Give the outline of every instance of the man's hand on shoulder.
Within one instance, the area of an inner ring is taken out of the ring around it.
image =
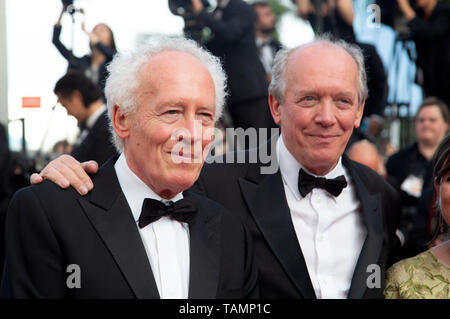
[[[69,155],[62,155],[52,161],[39,173],[34,173],[30,178],[30,184],[36,184],[41,183],[45,178],[55,183],[62,188],[67,188],[70,186],[74,187],[81,195],[87,194],[94,186],[88,174],[95,174],[98,170],[98,164],[94,161],[88,161],[81,163],[71,156]]]

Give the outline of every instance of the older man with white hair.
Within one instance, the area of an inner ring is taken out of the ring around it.
[[[218,59],[198,47],[192,40],[161,38],[138,50],[117,56],[109,67],[110,74],[105,87],[108,111],[116,147],[121,154],[107,162],[92,179],[96,186],[83,197],[72,188],[64,190],[50,182],[34,185],[16,193],[9,209],[6,228],[6,269],[2,284],[3,295],[14,298],[247,298],[257,296],[256,274],[250,237],[242,223],[218,204],[202,196],[186,191],[197,179],[203,164],[203,154],[211,140],[215,120],[219,117],[224,103],[226,78]]]

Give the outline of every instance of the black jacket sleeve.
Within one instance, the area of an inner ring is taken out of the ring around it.
[[[66,274],[60,262],[64,256],[60,248],[58,242],[43,204],[33,191],[31,186],[17,192],[13,198],[7,214],[6,229],[6,262],[0,290],[3,298],[64,298],[66,289]]]
[[[67,49],[64,45],[60,40],[60,36],[61,30],[62,28],[55,25],[53,31],[53,35],[52,42],[61,54],[63,57],[69,61],[73,59],[74,57],[71,51]]]

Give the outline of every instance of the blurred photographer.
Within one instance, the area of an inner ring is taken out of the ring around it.
[[[353,9],[352,0],[293,0],[297,6],[297,14],[302,18],[309,21],[315,33],[319,34],[327,32],[338,38],[342,39],[346,41],[354,42],[354,35],[352,25],[354,16]]]
[[[87,31],[83,21],[82,29],[89,37],[89,41],[91,53],[82,57],[78,57],[74,56],[72,50],[67,49],[60,40],[60,36],[62,28],[61,22],[64,12],[73,16],[77,12],[84,13],[82,9],[75,9],[69,1],[63,1],[63,7],[58,19],[54,27],[52,42],[62,55],[69,62],[68,70],[75,70],[83,72],[94,84],[98,85],[103,93],[106,78],[108,74],[106,66],[112,59],[116,52],[116,48],[112,30],[105,24],[101,23],[96,25],[91,32]]]
[[[241,127],[245,129],[250,127],[259,128],[266,128],[275,127],[269,109],[267,99],[267,86],[265,78],[265,71],[259,59],[255,42],[254,21],[254,13],[250,5],[242,0],[218,0],[217,8],[210,14],[201,0],[191,0],[194,19],[203,26],[209,27],[211,31],[211,38],[203,44],[215,55],[221,58],[228,77],[229,93],[227,103],[234,127]]]
[[[448,80],[448,76],[450,73],[450,5],[437,0],[416,0],[416,11],[412,8],[408,0],[397,0],[398,6],[408,22],[417,51],[417,66],[423,71],[423,81],[422,86],[425,96],[435,96],[441,99],[448,105],[450,105],[450,86]]]

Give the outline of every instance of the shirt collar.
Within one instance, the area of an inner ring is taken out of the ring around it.
[[[116,173],[122,190],[127,200],[129,206],[133,214],[135,221],[138,221],[142,209],[142,205],[145,198],[151,198],[165,203],[169,201],[175,202],[183,198],[183,194],[181,192],[169,200],[163,199],[144,183],[129,167],[126,161],[125,153],[122,153],[119,157],[114,166],[115,166]]]
[[[91,129],[94,125],[97,120],[106,109],[106,107],[104,104],[99,108],[87,119],[86,123],[86,127],[89,129]]]
[[[280,170],[283,180],[297,200],[303,199],[298,189],[298,179],[300,168],[302,168],[309,174],[317,177],[318,175],[312,173],[300,164],[285,146],[282,134],[281,135],[277,142],[277,149],[276,147],[278,161],[279,161]],[[338,162],[334,169],[326,175],[320,177],[330,178],[334,178],[341,175],[347,176],[346,172],[342,164],[342,157],[340,157]]]
[[[269,45],[270,43],[270,39],[256,38],[256,44],[258,47],[266,45]]]

